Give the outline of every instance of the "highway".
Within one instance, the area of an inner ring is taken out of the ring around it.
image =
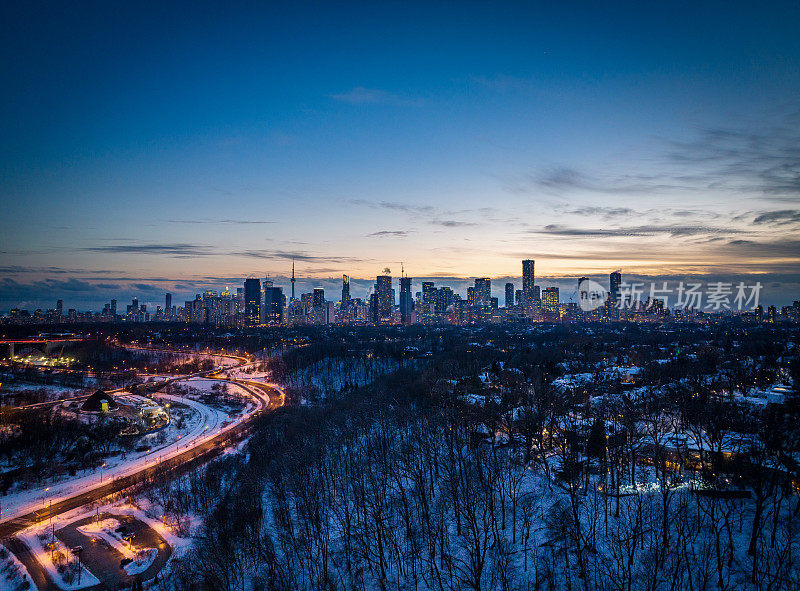
[[[34,524],[85,505],[149,480],[183,473],[219,455],[227,448],[240,442],[246,438],[256,417],[262,413],[282,406],[285,400],[283,392],[277,387],[251,380],[224,378],[211,378],[235,384],[244,389],[259,402],[258,409],[214,435],[199,438],[185,450],[179,451],[166,458],[146,463],[138,470],[62,499],[37,511],[32,511],[0,523],[0,540],[3,540]],[[208,377],[219,372],[219,368],[211,370],[169,379],[159,383],[159,387],[174,381],[186,380],[192,377]],[[248,362],[246,358],[230,356],[238,359],[240,368]]]

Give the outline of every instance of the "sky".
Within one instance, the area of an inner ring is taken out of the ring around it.
[[[419,281],[430,278],[463,292],[471,277],[492,276],[495,296],[508,279],[520,284],[521,258],[536,259],[537,282],[573,292],[577,276],[606,279],[617,268],[629,280],[761,282],[763,302],[784,305],[800,298],[800,6],[797,2],[543,3],[119,3],[10,2],[0,6],[0,307],[50,308],[61,297],[66,308],[98,309],[111,298],[162,304],[166,290],[179,302],[203,290],[239,287],[246,276],[272,277],[286,288],[294,259],[300,292],[323,285],[335,300],[343,272],[354,277],[353,296],[363,298],[377,274],[405,272]]]

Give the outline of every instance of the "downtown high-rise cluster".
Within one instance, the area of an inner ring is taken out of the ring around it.
[[[113,299],[99,312],[81,312],[71,309],[64,313],[62,300],[58,300],[56,308],[32,313],[14,308],[3,321],[13,323],[105,322],[114,321],[141,322],[181,322],[236,327],[295,325],[391,325],[436,324],[469,325],[492,323],[557,322],[609,320],[658,321],[666,318],[703,320],[707,317],[700,305],[687,305],[670,308],[665,299],[654,296],[638,298],[627,290],[620,271],[610,273],[607,284],[602,285],[583,277],[577,278],[575,291],[564,301],[557,286],[539,286],[535,280],[535,260],[522,260],[521,286],[511,282],[504,283],[502,304],[492,293],[492,280],[488,277],[477,277],[463,296],[448,286],[436,286],[433,281],[422,281],[420,291],[412,292],[412,278],[401,272],[396,288],[392,275],[379,275],[365,298],[351,297],[351,277],[343,274],[341,293],[331,300],[320,286],[307,293],[295,294],[294,264],[292,268],[290,294],[271,279],[247,278],[235,292],[208,290],[181,305],[173,305],[172,294],[165,293],[164,305],[149,309],[134,298],[124,311],[117,309],[117,300]],[[779,311],[772,305],[765,310],[755,302],[743,316],[757,321],[800,320],[800,300],[792,306],[785,306]]]

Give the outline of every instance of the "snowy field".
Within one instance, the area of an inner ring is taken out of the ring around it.
[[[8,550],[4,546],[0,545],[0,591],[15,591],[24,588],[25,582],[32,584],[32,579],[24,565]]]

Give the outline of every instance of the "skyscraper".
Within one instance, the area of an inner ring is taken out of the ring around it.
[[[313,293],[312,307],[316,308],[320,308],[324,306],[325,301],[324,288],[314,288]]]
[[[620,294],[620,288],[622,281],[621,277],[621,273],[619,270],[611,273],[610,276],[609,298],[611,302],[612,306],[619,306]]]
[[[350,278],[346,273],[343,277],[342,284],[341,307],[342,310],[346,309],[349,305],[350,301]]]
[[[476,278],[474,284],[475,292],[475,305],[480,306],[487,306],[490,304],[491,292],[491,280],[487,277],[482,278]]]
[[[165,296],[165,312],[168,316],[170,314],[172,303],[172,294],[168,292],[167,292]]]
[[[542,309],[548,312],[557,314],[559,311],[559,287],[547,287],[542,292]]]
[[[59,318],[64,315],[63,314],[63,302],[62,298],[57,300],[56,309],[56,313]]]
[[[284,303],[285,297],[283,293],[282,287],[273,287],[265,288],[265,322],[272,323],[279,323],[284,321]]]
[[[505,307],[509,308],[514,306],[514,301],[515,293],[514,284],[509,282],[505,284]]]
[[[449,306],[453,304],[455,298],[455,294],[450,287],[444,286],[435,291],[435,311],[441,313],[446,312]]]
[[[404,324],[410,322],[410,316],[412,309],[413,300],[412,297],[411,288],[412,278],[408,277],[400,277],[400,304],[401,320]]]
[[[428,305],[435,302],[436,290],[433,282],[422,282],[422,303],[427,306]]]
[[[392,279],[389,275],[377,276],[375,290],[376,300],[377,322],[382,323],[387,323],[391,321],[394,304],[393,298]]]
[[[256,278],[246,278],[244,284],[245,310],[245,324],[248,326],[257,326],[260,321],[261,299],[261,287],[260,280]]]
[[[535,260],[522,260],[522,281],[523,309],[527,312],[533,311],[534,303],[534,268]]]

